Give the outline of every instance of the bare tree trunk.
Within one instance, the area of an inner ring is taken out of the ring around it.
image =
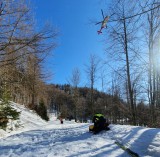
[[[156,104],[158,101],[158,91],[157,86],[158,78],[157,71],[158,66],[156,66],[157,62],[156,51],[155,47],[156,43],[156,41],[160,33],[160,28],[159,23],[160,25],[159,14],[159,8],[158,10],[154,10],[150,11],[147,15],[147,20],[149,28],[148,34],[149,34],[148,40],[149,54],[149,90],[150,106],[151,122],[151,126],[155,127],[156,125],[157,120],[157,116],[155,112],[156,112]],[[151,7],[154,7],[156,3],[156,0],[154,0],[153,4],[151,4]]]
[[[127,35],[126,28],[126,24],[125,17],[123,21],[124,31],[124,38],[125,50],[124,48],[126,57],[127,75],[127,79],[128,85],[129,95],[131,108],[132,116],[132,121],[133,125],[136,125],[136,119],[135,110],[133,98],[133,92],[131,84],[130,73],[129,57],[128,54],[128,44]]]
[[[91,56],[90,54],[90,59],[88,67],[87,65],[86,73],[87,73],[90,84],[90,102],[89,107],[91,116],[94,115],[94,111],[95,113],[94,108],[94,87],[97,77],[97,72],[99,64],[99,59],[97,58],[98,57],[92,54]]]
[[[78,104],[79,100],[79,93],[78,88],[77,88],[80,82],[80,72],[78,68],[75,68],[72,72],[72,77],[71,75],[70,81],[72,86],[73,94],[74,106],[75,104],[74,109],[75,122],[77,122],[77,113],[78,111],[77,110],[79,103]]]

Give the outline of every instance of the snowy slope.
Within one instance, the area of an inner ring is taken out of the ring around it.
[[[0,157],[37,157],[52,157],[56,156],[61,157],[88,157],[92,156],[101,157],[127,157],[131,156],[117,145],[115,143],[116,140],[132,150],[137,153],[142,157],[160,157],[160,129],[146,128],[134,126],[120,125],[110,125],[111,130],[107,132],[104,131],[97,135],[93,135],[87,131],[90,124],[86,123],[83,124],[70,121],[64,121],[64,124],[60,124],[60,122],[53,116],[49,122],[42,121],[36,114],[21,106],[14,104],[18,109],[22,111],[21,119],[21,123],[23,123],[24,127],[19,130],[9,133],[5,132],[6,135],[3,134],[3,138],[0,139]],[[23,131],[27,129],[29,131]]]
[[[8,136],[12,134],[18,133],[19,132],[26,131],[32,129],[37,129],[37,127],[40,127],[46,124],[48,124],[43,120],[33,111],[26,108],[22,105],[20,105],[16,103],[12,102],[11,105],[13,108],[17,109],[17,111],[21,112],[20,116],[20,120],[18,120],[14,122],[10,122],[8,125],[6,132],[4,132],[4,131],[0,129],[0,138]],[[14,127],[13,123],[15,123],[19,124],[19,127],[17,128]],[[13,131],[10,130],[11,126],[13,130]]]

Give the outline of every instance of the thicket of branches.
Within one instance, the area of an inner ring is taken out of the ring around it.
[[[160,64],[159,59],[160,51],[159,47],[160,37],[160,1],[158,0],[133,1],[123,0],[112,1],[112,4],[108,11],[111,15],[106,32],[107,32],[106,36],[108,36],[106,45],[107,45],[106,53],[108,60],[105,62],[114,74],[115,78],[112,77],[112,79],[116,79],[116,83],[118,86],[118,91],[121,98],[127,102],[131,116],[131,121],[133,125],[139,125],[142,121],[151,127],[159,127],[160,112],[159,97],[160,97],[159,90],[160,92],[159,79],[160,74],[159,67]],[[146,114],[143,110],[142,104],[146,104],[148,118],[140,118],[141,115]]]
[[[56,45],[55,40],[57,33],[55,29],[48,25],[45,26],[39,30],[36,27],[31,7],[27,4],[25,0],[15,0],[17,1],[9,0],[0,0],[0,97],[3,102],[3,95],[6,91],[10,96],[10,100],[23,104],[31,108],[35,109],[38,104],[42,100],[46,102],[45,94],[46,88],[44,81],[44,76],[42,72],[42,65],[43,61],[50,51],[54,49]],[[0,115],[0,122],[9,117],[7,115],[3,115],[5,116]]]

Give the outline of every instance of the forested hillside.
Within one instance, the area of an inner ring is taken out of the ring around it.
[[[74,88],[68,84],[64,85],[48,85],[48,92],[51,96],[47,98],[50,111],[51,112],[56,111],[58,117],[60,115],[65,118],[69,119],[73,119],[77,120],[81,122],[87,122],[87,120],[92,120],[93,114],[97,112],[102,113],[106,116],[107,120],[111,123],[127,124],[131,124],[131,121],[130,108],[126,102],[120,98],[120,96],[116,93],[113,94],[113,95],[102,92],[99,91],[94,89],[93,92],[93,104],[91,104],[91,94],[92,92],[90,88],[86,87],[78,87]],[[149,122],[147,123],[149,119],[148,114],[149,116],[149,108],[142,102],[140,102],[137,106],[137,113],[139,113],[139,115],[137,118],[137,123],[140,125],[145,125],[149,126]]]

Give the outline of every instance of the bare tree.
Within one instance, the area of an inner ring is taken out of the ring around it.
[[[90,86],[90,91],[91,89],[90,96],[90,100],[89,104],[90,103],[89,105],[90,111],[91,113],[89,114],[93,115],[95,111],[94,110],[94,87],[95,83],[97,80],[98,76],[97,74],[99,66],[99,59],[96,55],[92,54],[91,54],[89,59],[89,63],[90,64],[86,65],[86,69],[85,69],[88,79]]]
[[[138,6],[137,8],[137,3],[128,1],[126,0],[119,0],[114,2],[115,5],[110,9],[111,14],[113,14],[113,20],[110,20],[114,22],[114,23],[108,27],[110,43],[107,50],[108,54],[110,51],[110,60],[111,58],[115,61],[114,64],[116,64],[115,68],[117,72],[121,75],[124,81],[123,85],[126,79],[127,81],[127,90],[129,101],[131,112],[132,117],[131,118],[132,124],[136,125],[136,104],[134,104],[134,87],[133,83],[135,78],[135,74],[138,76],[140,72],[135,73],[135,69],[137,66],[138,55],[139,51],[137,41],[138,40],[137,35],[137,30],[139,27],[139,22],[138,24],[139,17],[135,16],[132,15],[135,15],[139,10]]]
[[[147,10],[151,10],[145,14],[143,23],[144,29],[143,29],[147,45],[148,45],[148,59],[149,64],[148,71],[149,95],[149,101],[151,117],[151,124],[152,126],[156,126],[157,118],[156,109],[156,105],[158,101],[159,94],[158,94],[160,89],[159,88],[158,81],[159,83],[159,71],[158,73],[159,65],[159,60],[158,62],[159,53],[156,45],[157,45],[160,34],[160,18],[159,20],[160,12],[160,7],[156,7],[160,5],[159,0],[151,0],[147,1],[139,2],[141,7],[142,11]],[[151,9],[154,8],[156,9]]]
[[[2,92],[4,84],[7,84],[7,90],[11,91],[12,98],[16,101],[20,101],[25,104],[30,103],[30,98],[33,97],[31,101],[35,103],[34,93],[30,96],[32,92],[35,93],[35,89],[37,90],[43,87],[44,89],[44,82],[43,84],[44,75],[42,75],[42,69],[41,64],[52,49],[56,48],[55,39],[57,35],[57,31],[52,27],[48,25],[44,26],[45,27],[38,31],[35,28],[34,20],[33,19],[32,12],[28,4],[26,4],[25,0],[19,0],[15,1],[9,0],[0,0],[0,37],[1,35],[0,42],[0,68],[1,66],[0,75],[1,75],[0,82],[0,89]]]
[[[73,97],[75,107],[74,108],[74,113],[75,121],[77,121],[77,115],[78,109],[80,105],[79,94],[78,88],[77,88],[80,82],[80,72],[78,68],[74,68],[76,69],[73,69],[71,79],[70,77],[71,86],[72,90],[71,88]]]
[[[76,69],[73,69],[71,78],[70,79],[71,85],[76,88],[77,88],[78,84],[79,86],[80,80],[80,70],[78,68],[74,68]]]

